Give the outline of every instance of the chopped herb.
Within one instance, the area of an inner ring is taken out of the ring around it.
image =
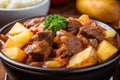
[[[43,29],[48,30],[52,30],[50,31],[55,32],[62,29],[66,28],[67,24],[65,17],[62,16],[58,14],[53,14],[55,15],[51,15],[47,16],[44,22],[44,24],[45,28]]]

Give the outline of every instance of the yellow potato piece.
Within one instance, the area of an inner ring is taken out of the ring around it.
[[[54,60],[52,61],[46,61],[44,64],[45,67],[50,68],[56,68],[60,67],[60,63]]]
[[[105,38],[114,38],[116,34],[116,32],[114,30],[110,29],[111,30],[106,30],[105,33]]]
[[[26,57],[26,53],[24,51],[17,47],[9,47],[11,48],[7,48],[3,50],[3,53],[8,57],[16,61],[20,62],[24,61],[24,60]]]
[[[67,63],[68,65],[68,60],[70,59],[66,58],[63,58],[63,59],[59,57],[56,58],[52,60],[48,61],[46,61],[44,62],[44,66],[48,68],[59,68],[65,66]]]
[[[16,35],[26,30],[27,28],[23,26],[20,22],[19,22],[15,23],[15,24],[10,30],[8,33],[8,34],[14,36],[12,35]]]
[[[69,61],[69,63],[67,67],[70,68],[77,68],[84,67],[96,64],[98,62],[97,58],[96,51],[93,47],[90,46],[81,52],[77,53],[77,54],[72,56]]]
[[[21,33],[12,37],[13,38],[8,39],[5,46],[7,47],[11,47],[15,46],[21,48],[30,41],[30,40],[32,36],[32,32],[30,30],[26,30]]]
[[[83,21],[88,20],[90,20],[89,16],[85,14],[81,15],[79,19]]]
[[[117,48],[115,47],[109,42],[105,40],[103,40],[99,45],[98,47],[97,54],[101,61],[104,61],[108,59],[112,56],[117,52]]]

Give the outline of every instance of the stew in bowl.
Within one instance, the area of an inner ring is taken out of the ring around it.
[[[52,15],[50,15],[46,17],[43,17],[30,19],[22,23],[20,22],[16,22],[12,28],[5,34],[1,34],[1,45],[2,51],[5,55],[14,60],[23,63],[33,66],[49,68],[78,68],[90,66],[98,64],[108,60],[114,56],[118,50],[119,46],[116,39],[116,32],[112,29],[107,29],[100,25],[95,21],[89,18],[89,16],[84,14],[78,18],[70,17],[66,18],[60,15],[56,14]]]

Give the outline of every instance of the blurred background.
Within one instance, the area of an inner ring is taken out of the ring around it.
[[[51,7],[49,11],[50,14],[58,13],[63,14],[70,14],[79,16],[79,15],[83,14],[87,14],[92,18],[103,22],[113,26],[116,28],[120,28],[120,0],[58,0],[60,1],[56,0],[51,0]]]
[[[15,20],[21,18],[40,15],[53,14],[61,14],[74,15],[79,17],[82,14],[88,14],[91,18],[104,22],[113,26],[117,28],[120,28],[120,0],[18,0],[0,0],[0,25],[3,26],[2,24],[5,23],[5,24],[13,20]],[[23,9],[27,7],[32,7],[33,6],[33,8]],[[32,5],[37,5],[39,6],[35,7]],[[6,7],[4,6],[9,5]],[[23,8],[22,9],[22,10],[19,9]],[[2,8],[3,6],[3,10]],[[7,8],[9,9],[6,9]]]

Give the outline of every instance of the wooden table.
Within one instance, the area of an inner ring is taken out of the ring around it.
[[[75,2],[74,1],[76,0],[70,0],[69,2],[63,5],[54,7],[51,7],[48,13],[49,14],[64,14],[75,15],[80,16],[81,13],[78,12],[75,6]],[[4,74],[5,76],[5,71],[0,61],[0,80],[3,80]],[[120,80],[120,76],[119,78],[120,74],[120,69],[116,69],[116,72],[114,74],[115,78],[114,76],[114,80]]]

